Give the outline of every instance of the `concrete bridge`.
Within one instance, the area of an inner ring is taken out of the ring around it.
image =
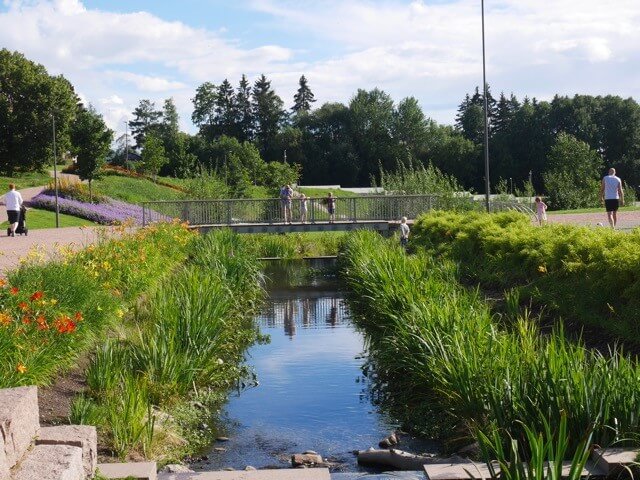
[[[291,203],[290,213],[285,220],[284,204],[281,199],[231,199],[143,202],[143,224],[174,219],[188,222],[192,227],[204,231],[219,228],[230,228],[239,233],[278,233],[336,231],[345,231],[359,229],[370,229],[382,232],[391,232],[397,229],[401,218],[406,217],[411,225],[417,216],[434,209],[449,209],[484,210],[484,203],[470,197],[433,195],[373,195],[369,196],[335,197],[334,211],[332,216],[327,198],[307,198],[306,217],[300,198],[294,198]],[[528,206],[513,201],[509,202],[491,201],[491,211],[516,210],[532,213]]]

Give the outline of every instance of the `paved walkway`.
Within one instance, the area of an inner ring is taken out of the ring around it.
[[[595,213],[586,213],[548,214],[548,223],[570,224],[594,226],[600,223],[604,226],[608,227],[607,214],[604,211]],[[617,228],[624,230],[640,227],[640,211],[620,211],[617,215]]]
[[[66,228],[30,230],[28,236],[6,237],[6,231],[0,232],[0,276],[4,275],[7,270],[11,270],[19,265],[20,259],[26,257],[32,249],[41,252],[47,258],[55,256],[58,247],[70,245],[74,248],[81,248],[95,242],[98,238],[98,232],[106,227],[90,227],[86,228],[76,227],[64,227]]]

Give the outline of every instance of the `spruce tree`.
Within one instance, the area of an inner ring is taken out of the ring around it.
[[[236,136],[237,132],[237,124],[236,99],[233,87],[226,78],[218,87],[215,103],[216,131],[216,137],[223,135],[232,136]]]
[[[256,138],[263,158],[276,157],[276,152],[272,151],[275,145],[274,141],[280,126],[284,121],[286,116],[283,107],[284,103],[271,87],[271,83],[264,74],[255,82],[252,92],[253,95],[252,102],[253,113],[256,124]]]
[[[254,133],[254,120],[251,99],[251,89],[250,84],[245,75],[243,74],[237,90],[235,104],[237,120],[237,137],[239,141],[249,141],[253,139]]]
[[[311,109],[311,103],[316,101],[313,94],[308,85],[306,77],[302,75],[299,80],[299,88],[294,96],[294,104],[292,108],[293,112],[297,114],[304,113],[308,113]]]

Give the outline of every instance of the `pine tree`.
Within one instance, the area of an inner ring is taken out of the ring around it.
[[[226,78],[218,87],[215,103],[216,138],[222,135],[232,136],[236,136],[237,132],[237,120],[236,99],[233,87]]]
[[[280,126],[285,121],[285,113],[283,109],[283,102],[271,87],[271,83],[263,74],[255,83],[252,92],[253,96],[252,103],[253,113],[256,124],[256,138],[263,158],[268,158],[269,154],[273,157],[276,153],[271,151],[274,146],[274,141]]]
[[[299,88],[294,96],[294,104],[291,109],[297,114],[304,113],[308,113],[311,109],[311,103],[316,101],[313,94],[308,85],[306,77],[302,75],[299,80]]]
[[[251,89],[250,84],[245,75],[243,74],[237,90],[235,105],[237,120],[237,137],[239,141],[249,141],[253,139],[254,135],[254,120],[251,99]]]
[[[147,99],[143,99],[133,112],[134,120],[129,121],[129,126],[132,135],[136,141],[136,148],[142,149],[144,145],[146,135],[152,130],[157,129],[160,124],[160,120],[163,112],[156,110],[155,103]]]
[[[173,98],[167,98],[164,102],[162,114],[162,120],[163,130],[165,130],[165,133],[173,134],[179,132],[179,115],[176,108]]]

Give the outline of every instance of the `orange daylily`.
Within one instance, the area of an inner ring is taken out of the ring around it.
[[[37,301],[43,298],[43,294],[44,295],[42,291],[36,291],[31,295],[30,300],[33,302]]]
[[[19,289],[16,287],[12,287],[10,290],[11,295],[17,295],[19,293]]]
[[[16,367],[16,369],[19,373],[23,374],[26,373],[27,369],[27,367],[21,362],[19,362]]]

